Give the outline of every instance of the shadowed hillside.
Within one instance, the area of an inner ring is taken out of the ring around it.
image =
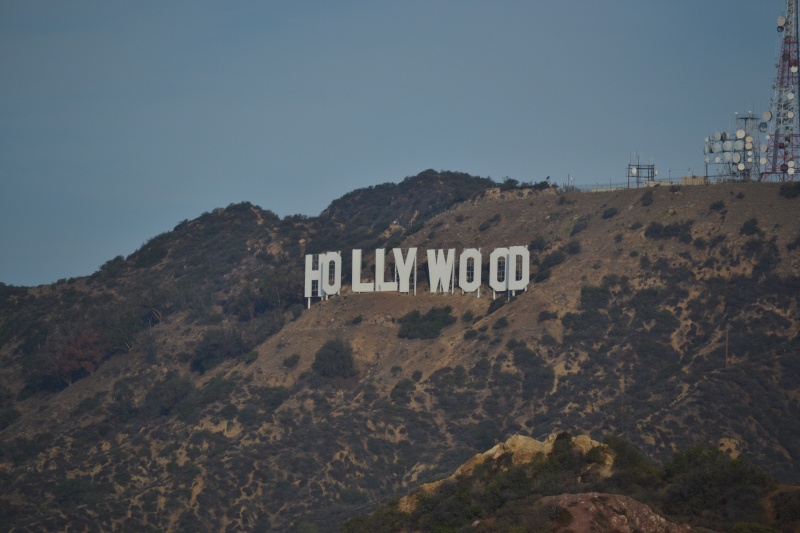
[[[800,481],[800,364],[798,308],[800,289],[800,201],[793,186],[745,184],[561,194],[552,189],[493,187],[490,181],[461,174],[425,172],[404,182],[355,191],[332,203],[320,217],[279,217],[246,203],[207,213],[151,240],[129,257],[112,259],[92,276],[34,288],[0,286],[0,515],[0,524],[50,530],[66,528],[160,530],[285,530],[305,522],[325,529],[388,498],[449,474],[466,459],[515,433],[539,438],[562,431],[623,436],[656,460],[667,461],[675,450],[702,443],[751,462],[782,482]],[[369,264],[373,248],[419,247],[418,296],[390,293],[352,294],[346,265],[343,293],[304,309],[304,253],[341,250],[348,266],[350,248],[363,248]],[[475,294],[428,295],[425,249],[478,247],[485,251],[509,245],[526,245],[531,253],[529,290],[492,301],[487,285]]]

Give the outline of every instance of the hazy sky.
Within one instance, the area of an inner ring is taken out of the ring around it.
[[[578,184],[622,182],[632,153],[655,163],[661,178],[703,172],[703,138],[711,132],[734,128],[734,113],[769,109],[779,42],[774,20],[786,9],[782,0],[574,0],[259,2],[141,1],[132,2],[0,0],[0,282],[19,285],[48,283],[60,278],[91,274],[106,260],[133,252],[146,240],[208,210],[246,200],[277,213],[317,215],[334,199],[356,188],[402,179],[429,168],[526,181],[551,180],[562,184],[570,174]]]

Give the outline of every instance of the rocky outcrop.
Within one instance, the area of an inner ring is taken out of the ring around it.
[[[570,494],[542,497],[536,505],[556,506],[567,511],[572,519],[563,521],[569,523],[559,527],[555,532],[582,531],[628,533],[690,533],[693,529],[688,525],[680,525],[669,521],[655,513],[650,507],[627,496],[589,492],[591,493]]]
[[[516,465],[531,462],[539,454],[547,455],[551,452],[558,435],[554,433],[542,442],[530,437],[521,435],[514,435],[483,453],[477,454],[457,469],[452,475],[447,478],[420,486],[420,493],[429,494],[433,492],[444,483],[472,473],[475,467],[487,461],[495,461],[503,457],[510,457],[512,464]],[[584,454],[594,447],[603,445],[585,435],[580,435],[572,439],[572,446]],[[401,498],[399,505],[399,510],[410,513],[415,509],[417,500],[417,493]],[[606,463],[600,469],[601,475],[605,473],[610,475],[613,458],[609,453],[606,457]]]

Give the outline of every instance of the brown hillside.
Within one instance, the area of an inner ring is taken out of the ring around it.
[[[540,439],[559,431],[623,436],[660,460],[695,443],[711,444],[745,457],[782,481],[800,482],[800,354],[798,300],[800,292],[800,199],[780,195],[778,184],[738,184],[593,193],[490,189],[461,203],[437,181],[442,203],[429,205],[420,227],[404,203],[404,220],[381,212],[381,222],[354,240],[330,230],[364,222],[333,209],[323,218],[277,217],[252,205],[233,206],[181,224],[128,258],[111,261],[94,276],[39,288],[0,287],[0,356],[5,363],[0,374],[0,518],[22,530],[79,528],[155,530],[284,530],[305,521],[324,527],[449,473],[469,457],[516,433]],[[342,294],[303,310],[303,253],[361,246],[369,262],[372,243],[387,243],[418,248],[421,263],[426,249],[480,247],[486,260],[494,246],[527,245],[531,251],[531,279],[527,291],[492,305],[491,290],[484,284],[480,296],[428,294],[425,265],[420,263],[418,294],[352,294],[346,281]],[[454,320],[432,339],[398,337],[405,316],[447,306]],[[314,357],[334,338],[351,347],[356,376],[348,372],[346,353],[334,350],[334,376],[320,373]],[[377,197],[355,195],[341,205],[353,210]],[[395,194],[390,186],[371,193]]]

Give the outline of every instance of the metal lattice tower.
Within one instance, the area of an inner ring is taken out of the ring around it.
[[[778,17],[777,30],[783,34],[780,55],[778,59],[778,69],[770,111],[764,113],[764,121],[758,127],[763,132],[770,132],[765,152],[759,160],[762,166],[761,181],[793,181],[800,172],[800,90],[798,70],[800,66],[800,49],[798,45],[798,0],[787,0],[787,15]]]

